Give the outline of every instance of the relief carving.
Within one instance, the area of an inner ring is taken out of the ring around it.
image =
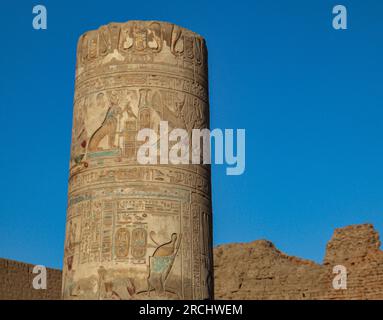
[[[130,21],[126,23],[113,23],[88,32],[81,36],[78,42],[71,151],[63,282],[63,298],[68,299],[202,299],[212,298],[211,213],[210,167],[202,165],[140,165],[137,161],[137,151],[140,145],[137,139],[137,134],[141,128],[151,128],[158,132],[160,121],[168,121],[169,129],[176,128],[186,129],[190,133],[193,128],[209,128],[209,109],[207,89],[206,45],[202,37],[190,31],[166,22],[150,21]]]

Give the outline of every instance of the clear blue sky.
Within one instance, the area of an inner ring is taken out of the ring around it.
[[[226,176],[224,167],[213,167],[214,242],[218,244],[230,242],[245,242],[262,238],[269,239],[284,252],[318,261],[322,260],[326,244],[335,228],[350,224],[371,222],[383,235],[383,1],[276,0],[228,1],[80,1],[36,1],[7,1],[1,4],[0,95],[1,129],[0,186],[0,256],[55,267],[61,267],[63,254],[74,79],[76,41],[81,33],[112,21],[121,22],[132,19],[152,19],[169,21],[191,29],[206,36],[209,52],[211,119],[212,128],[246,128],[246,170],[244,175],[235,177]],[[332,27],[332,6],[343,3],[348,9],[348,31],[335,31]],[[48,31],[32,30],[32,6],[45,3],[48,11]]]

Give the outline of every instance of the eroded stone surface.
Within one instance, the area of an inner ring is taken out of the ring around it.
[[[61,298],[61,288],[62,274],[61,270],[55,269],[47,268],[46,273],[47,279],[46,280],[47,290],[39,289],[37,290],[33,288],[33,279],[39,274],[34,274],[33,271],[34,265],[12,260],[0,258],[0,300],[39,300],[43,299],[56,300]]]
[[[219,246],[214,249],[215,299],[383,299],[383,253],[380,249],[379,235],[370,224],[363,225],[354,225],[343,228],[336,229],[332,238],[328,243],[324,263],[320,264],[294,257],[288,256],[276,249],[271,242],[262,240],[241,244],[231,244]],[[347,290],[335,290],[331,284],[334,278],[333,269],[334,265],[344,265],[348,270]]]
[[[63,298],[68,299],[202,299],[212,297],[211,199],[210,194],[210,167],[205,165],[140,165],[137,160],[137,151],[142,142],[137,141],[137,132],[144,128],[154,129],[158,134],[160,121],[167,121],[170,129],[177,128],[186,129],[190,135],[192,129],[209,128],[209,115],[207,77],[207,53],[204,39],[195,33],[170,23],[153,21],[131,21],[124,23],[113,23],[88,32],[80,37],[77,48],[77,59],[66,234],[63,280]]]

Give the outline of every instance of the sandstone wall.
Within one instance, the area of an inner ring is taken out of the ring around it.
[[[271,242],[263,240],[242,244],[231,244],[218,246],[214,249],[215,299],[383,299],[383,253],[380,249],[379,235],[370,224],[349,226],[344,228],[336,229],[332,238],[327,245],[325,258],[323,264],[317,264],[311,261],[289,256],[277,250]],[[334,290],[332,283],[335,276],[332,269],[336,265],[342,265],[347,268],[347,290]]]
[[[33,289],[32,284],[33,279],[38,275],[33,273],[33,265],[11,260],[0,258],[0,300],[11,299],[21,299],[25,300],[40,299],[60,299],[61,293],[61,270],[47,268],[47,290],[39,290]]]

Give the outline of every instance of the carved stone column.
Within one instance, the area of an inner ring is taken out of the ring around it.
[[[83,34],[78,41],[73,123],[63,276],[63,298],[68,299],[211,299],[213,293],[212,256],[210,165],[173,164],[142,165],[137,162],[137,151],[142,143],[137,140],[137,132],[143,128],[151,128],[158,132],[160,121],[167,121],[170,129],[183,127],[190,135],[193,128],[209,128],[209,113],[207,75],[207,52],[204,39],[191,31],[169,23],[153,21],[130,21],[126,23],[113,23]]]

